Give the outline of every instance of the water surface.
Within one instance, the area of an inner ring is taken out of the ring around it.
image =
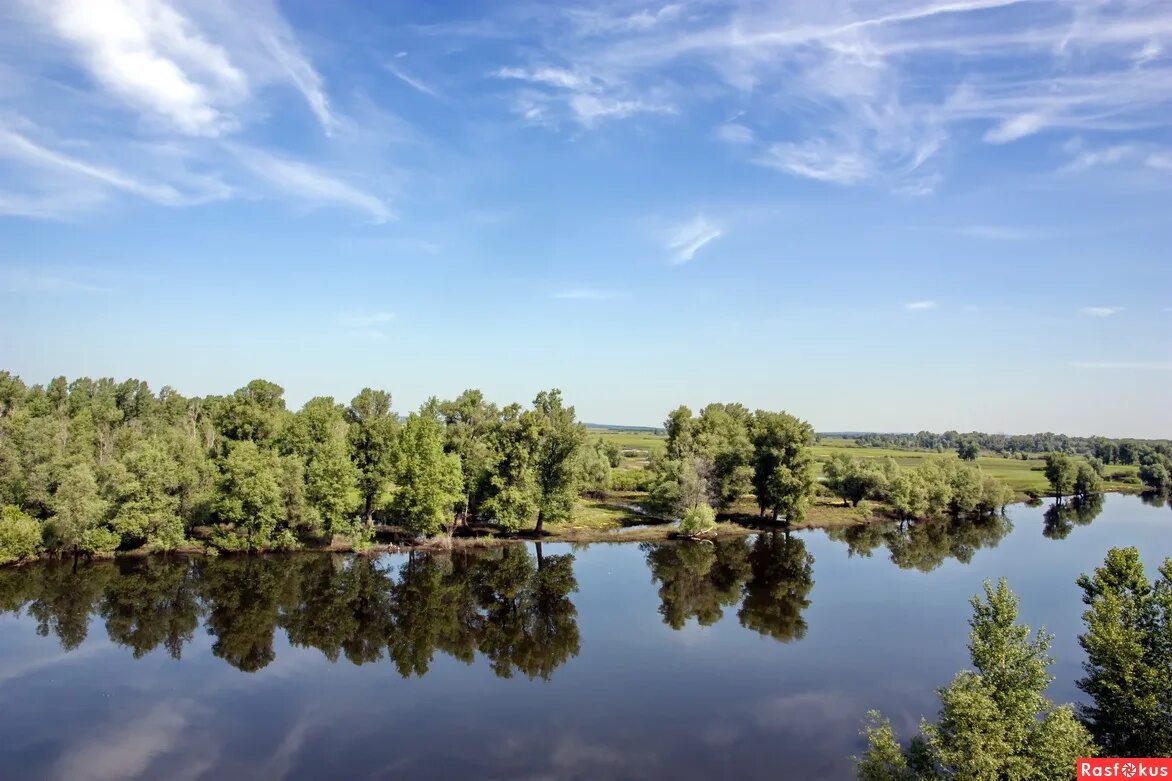
[[[1074,578],[1098,564],[1111,545],[1137,545],[1150,569],[1172,552],[1172,512],[1134,497],[1109,496],[1102,505],[1062,510],[1013,506],[1006,518],[974,523],[870,527],[843,531],[761,535],[709,544],[521,545],[474,554],[361,557],[308,554],[281,557],[118,561],[84,566],[36,566],[0,571],[0,776],[6,779],[223,778],[853,778],[849,756],[862,750],[857,730],[868,708],[881,708],[905,733],[936,710],[935,690],[966,664],[967,601],[984,579],[1006,576],[1022,599],[1023,619],[1055,634],[1054,698],[1076,700],[1082,606]]]

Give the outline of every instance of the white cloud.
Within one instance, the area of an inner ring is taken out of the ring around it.
[[[1047,124],[1047,118],[1041,112],[1028,112],[1007,119],[985,133],[983,137],[986,142],[997,144],[1002,144],[1012,142],[1041,131]]]
[[[1058,131],[1113,135],[1172,128],[1172,72],[1164,54],[1172,43],[1172,5],[1150,2],[1105,3],[1086,0],[890,0],[880,3],[832,3],[798,0],[786,3],[697,4],[641,11],[573,8],[527,18],[522,49],[535,67],[505,69],[497,73],[549,91],[513,96],[515,107],[530,120],[554,124],[565,114],[587,126],[592,112],[576,115],[567,110],[571,95],[604,95],[628,108],[596,114],[617,120],[649,107],[682,111],[734,104],[760,118],[754,133],[729,125],[714,131],[719,140],[746,147],[746,158],[791,175],[847,185],[874,183],[900,193],[927,195],[933,190],[948,156],[941,151],[975,138],[997,145]],[[1146,165],[1157,170],[1172,160],[1158,155]],[[785,127],[784,138],[768,129]],[[497,36],[509,37],[506,24]]]
[[[439,97],[438,92],[425,82],[408,74],[400,68],[391,63],[386,63],[385,67],[387,71],[404,83],[419,92],[434,97]]]
[[[1079,310],[1084,315],[1095,317],[1110,317],[1124,310],[1122,307],[1112,306],[1091,306],[1089,307],[1084,307]]]
[[[668,263],[674,264],[681,264],[690,261],[700,249],[710,242],[724,235],[724,230],[701,215],[697,215],[694,219],[673,228],[667,233],[664,248],[672,253]]]
[[[668,103],[648,97],[630,95],[603,77],[583,71],[547,66],[540,66],[532,68],[505,67],[497,70],[494,75],[501,79],[521,81],[541,89],[526,88],[514,98],[514,108],[525,120],[546,124],[555,124],[564,115],[585,127],[592,127],[603,119],[620,119],[642,113],[673,113],[675,109]]]
[[[743,125],[735,123],[727,123],[718,127],[716,133],[718,138],[727,143],[736,145],[751,144],[755,139],[753,131],[749,128]]]
[[[168,120],[181,131],[198,135],[219,135],[236,125],[228,110],[248,97],[249,87],[247,76],[232,64],[226,50],[208,40],[188,19],[163,2],[132,2],[128,0],[89,0],[82,2],[59,0],[38,5],[57,34],[75,46],[94,79],[123,101]]]
[[[556,299],[571,300],[596,301],[611,300],[626,297],[626,293],[615,291],[603,290],[591,288],[575,288],[555,293],[552,297]]]
[[[49,28],[75,52],[93,80],[118,101],[187,135],[211,137],[222,136],[238,130],[257,89],[273,82],[285,82],[299,91],[327,134],[333,133],[338,124],[319,73],[302,52],[295,36],[271,0],[261,0],[247,5],[217,0],[182,5],[161,0],[51,0],[33,6]]]
[[[0,126],[0,155],[27,165],[43,169],[49,169],[75,177],[86,179],[163,204],[177,204],[186,200],[176,189],[168,185],[143,182],[116,170],[92,164],[71,156],[46,148],[20,134]]]
[[[358,188],[325,171],[305,163],[276,156],[256,148],[234,147],[241,164],[275,188],[276,194],[296,197],[314,206],[329,204],[345,206],[367,213],[375,224],[385,223],[393,218],[393,212],[381,198]]]
[[[822,139],[804,143],[783,142],[771,145],[765,155],[756,160],[759,164],[799,176],[839,184],[853,184],[869,178],[875,173],[872,162],[857,150],[832,145]]]
[[[927,300],[922,300],[905,304],[905,309],[909,311],[922,311],[935,309],[937,305],[935,301]]]

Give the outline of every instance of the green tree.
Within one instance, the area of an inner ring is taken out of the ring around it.
[[[540,535],[544,521],[559,522],[568,520],[572,515],[579,484],[578,460],[585,438],[585,428],[576,422],[574,407],[564,405],[560,390],[542,391],[535,399],[533,414],[536,420],[537,439],[533,457],[533,466],[536,486],[537,514],[535,532]]]
[[[523,411],[519,404],[511,404],[502,410],[500,425],[494,430],[492,441],[493,465],[488,494],[482,506],[485,514],[509,531],[515,531],[528,523],[537,511],[538,489],[534,464],[537,445],[540,436],[538,422],[534,415]]]
[[[980,454],[980,446],[975,440],[968,438],[961,441],[957,448],[958,455],[961,460],[972,462],[976,461]]]
[[[65,473],[51,500],[52,513],[46,525],[51,548],[86,553],[110,553],[120,545],[120,537],[105,526],[106,517],[109,506],[107,501],[101,497],[97,481],[91,466],[85,462],[78,462],[71,466]]]
[[[1066,453],[1054,452],[1046,454],[1045,461],[1045,474],[1055,495],[1060,500],[1073,492],[1077,475],[1077,465]]]
[[[754,475],[754,449],[750,434],[752,415],[742,404],[724,404],[714,403],[704,407],[691,429],[695,440],[695,452],[706,460],[710,466],[707,470],[713,503],[717,509],[728,509],[751,488]],[[779,491],[785,490],[779,485]]]
[[[1097,751],[1089,733],[1077,720],[1070,706],[1054,706],[1044,695],[1050,680],[1049,636],[1041,632],[1031,639],[1029,627],[1017,624],[1018,601],[1003,579],[996,588],[986,582],[984,599],[973,597],[969,650],[974,670],[960,671],[951,684],[939,690],[941,705],[938,723],[922,723],[921,732],[906,751],[901,748],[889,723],[873,710],[864,732],[870,746],[864,757],[857,759],[857,772],[861,781],[927,781],[931,779],[964,779],[968,781],[1047,781],[1071,777],[1076,758],[1094,756]]]
[[[7,505],[0,508],[0,565],[6,564],[37,556],[43,549],[41,524],[15,506]]]
[[[1136,548],[1111,548],[1102,566],[1077,579],[1087,608],[1083,615],[1087,631],[1078,639],[1088,657],[1084,663],[1085,676],[1078,685],[1092,700],[1079,710],[1081,717],[1107,755],[1127,757],[1172,756],[1172,559],[1165,560],[1156,583],[1149,583]]]
[[[214,512],[218,520],[231,526],[236,539],[228,544],[258,549],[269,545],[278,526],[286,517],[285,496],[282,487],[283,470],[280,459],[274,451],[259,448],[251,439],[229,443],[226,456],[221,460],[218,494],[214,507]]]
[[[816,488],[812,457],[809,450],[814,440],[813,428],[808,423],[783,412],[769,412],[758,410],[753,416],[750,426],[753,471],[752,482],[761,515],[768,510],[776,521],[781,516],[788,523],[802,518],[806,507]]]
[[[393,481],[396,440],[398,424],[397,416],[392,412],[391,395],[386,391],[364,388],[351,402],[346,412],[349,428],[348,435],[351,459],[358,471],[357,481],[360,498],[362,517],[369,523],[373,522],[374,513],[384,507]]]
[[[486,401],[481,391],[471,388],[454,400],[442,403],[440,409],[445,425],[445,450],[459,455],[463,471],[463,498],[459,506],[465,519],[476,515],[485,499],[491,494],[494,461],[496,454],[493,447],[493,436],[500,423],[500,412],[496,406]]]
[[[285,452],[298,458],[304,463],[305,498],[329,534],[347,534],[351,531],[349,522],[359,503],[358,490],[359,470],[350,459],[348,437],[349,429],[344,408],[328,397],[319,397],[311,400],[287,422],[282,437]]]
[[[453,524],[455,507],[461,496],[462,477],[460,460],[456,453],[444,453],[444,428],[434,414],[434,405],[425,405],[420,412],[411,414],[401,430],[396,468],[396,489],[392,502],[393,512],[408,529],[417,534],[431,536]]]
[[[852,457],[844,453],[834,453],[823,467],[823,475],[826,486],[843,501],[857,507],[862,500],[880,491],[885,483],[884,477],[871,461]]]
[[[1079,462],[1076,469],[1072,492],[1075,497],[1085,498],[1102,493],[1103,489],[1103,479],[1090,463],[1084,462]]]

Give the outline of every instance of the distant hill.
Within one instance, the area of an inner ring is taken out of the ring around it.
[[[608,424],[590,423],[588,422],[583,424],[587,429],[600,430],[623,431],[658,433],[663,433],[663,429],[660,427]]]

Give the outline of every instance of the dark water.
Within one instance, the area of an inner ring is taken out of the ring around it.
[[[1099,562],[1110,545],[1138,545],[1150,569],[1172,552],[1172,512],[1131,497],[1109,496],[1103,506],[1056,513],[1017,505],[1004,521],[758,536],[715,544],[619,544],[522,546],[454,556],[398,555],[368,559],[318,554],[266,559],[148,560],[82,567],[40,566],[0,572],[0,777],[6,779],[225,778],[688,778],[849,779],[861,720],[868,708],[879,707],[904,731],[937,709],[933,692],[966,663],[967,600],[986,578],[1007,576],[1022,599],[1023,618],[1056,634],[1055,699],[1077,699],[1081,602],[1073,580]]]

